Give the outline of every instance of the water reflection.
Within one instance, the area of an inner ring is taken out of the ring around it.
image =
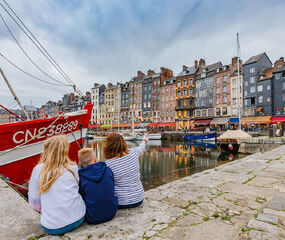
[[[145,190],[151,189],[171,181],[214,167],[245,156],[244,154],[230,154],[220,151],[215,144],[209,143],[191,143],[168,141],[159,141],[150,141],[144,153],[140,159],[141,173],[141,177]],[[87,146],[94,148],[98,161],[104,161],[103,152],[104,142],[102,141],[87,142]],[[139,142],[127,142],[130,147],[135,147],[139,145]]]

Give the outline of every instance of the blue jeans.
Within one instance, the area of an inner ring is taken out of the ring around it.
[[[143,200],[137,203],[126,205],[120,205],[119,204],[118,209],[122,209],[133,208],[137,207],[143,203]]]
[[[59,235],[64,234],[71,231],[76,229],[77,228],[83,223],[84,219],[84,217],[82,217],[82,218],[75,222],[64,227],[56,229],[51,229],[45,228],[43,225],[42,227],[46,233],[47,232],[48,234],[55,235]]]

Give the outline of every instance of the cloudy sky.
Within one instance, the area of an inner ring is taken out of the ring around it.
[[[236,32],[240,34],[241,55],[243,61],[253,55],[266,52],[273,62],[278,58],[285,55],[285,37],[284,24],[285,0],[183,0],[60,0],[5,0],[9,4],[69,76],[83,92],[90,90],[94,83],[121,82],[128,81],[139,70],[145,72],[149,69],[159,70],[161,66],[167,67],[173,70],[174,74],[179,74],[183,64],[191,67],[195,59],[205,58],[207,65],[221,60],[223,64],[228,64],[236,53]],[[13,67],[0,56],[0,66],[6,74],[22,102],[29,105],[31,101],[34,105],[39,106],[49,100],[57,101],[65,93],[72,91],[71,87],[61,87],[48,85],[26,76]],[[0,52],[24,70],[42,79],[52,81],[35,67],[27,58],[16,44],[0,18]],[[54,78],[63,82],[65,81],[52,66],[34,46],[0,6],[0,12],[21,45],[31,58],[42,69]],[[13,100],[1,76],[0,78],[0,103],[6,106],[13,107]],[[0,0],[5,8],[4,0]]]

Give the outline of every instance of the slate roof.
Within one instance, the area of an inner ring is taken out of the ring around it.
[[[222,63],[220,61],[218,62],[217,62],[213,64],[206,66],[207,70],[206,72],[210,72],[216,70],[219,66],[222,67]],[[199,74],[203,73],[203,68],[199,67],[199,69],[197,73],[195,74]]]
[[[190,66],[192,67],[188,67],[186,71],[183,71],[178,74],[178,76],[183,76],[188,75],[195,74],[195,73],[197,69],[196,70],[195,66]]]
[[[254,63],[258,61],[265,53],[266,55],[265,51],[264,53],[261,53],[257,55],[250,57],[244,64],[244,65]]]

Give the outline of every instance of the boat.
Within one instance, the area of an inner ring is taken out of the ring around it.
[[[0,124],[0,174],[6,178],[8,177],[10,181],[21,185],[25,183],[29,180],[32,170],[39,160],[40,156],[43,151],[44,140],[54,135],[65,134],[70,145],[69,154],[70,159],[74,161],[78,161],[77,153],[83,143],[87,130],[90,119],[93,106],[91,103],[87,103],[83,108],[83,109],[76,112],[68,113],[62,113],[57,117],[45,119],[29,120],[18,122]]]
[[[216,139],[216,132],[212,133],[209,133],[197,135],[184,135],[183,137],[184,141],[215,141]]]
[[[124,140],[127,141],[132,141],[136,140],[136,136],[128,135],[130,136],[124,135],[122,135]]]
[[[188,145],[189,144],[191,146],[198,146],[206,148],[216,149],[217,148],[216,144],[209,142],[194,141],[190,141],[185,143]]]
[[[152,133],[147,135],[149,140],[161,140],[162,138],[161,133]],[[136,135],[136,140],[142,140],[144,135],[145,134],[140,133]]]

